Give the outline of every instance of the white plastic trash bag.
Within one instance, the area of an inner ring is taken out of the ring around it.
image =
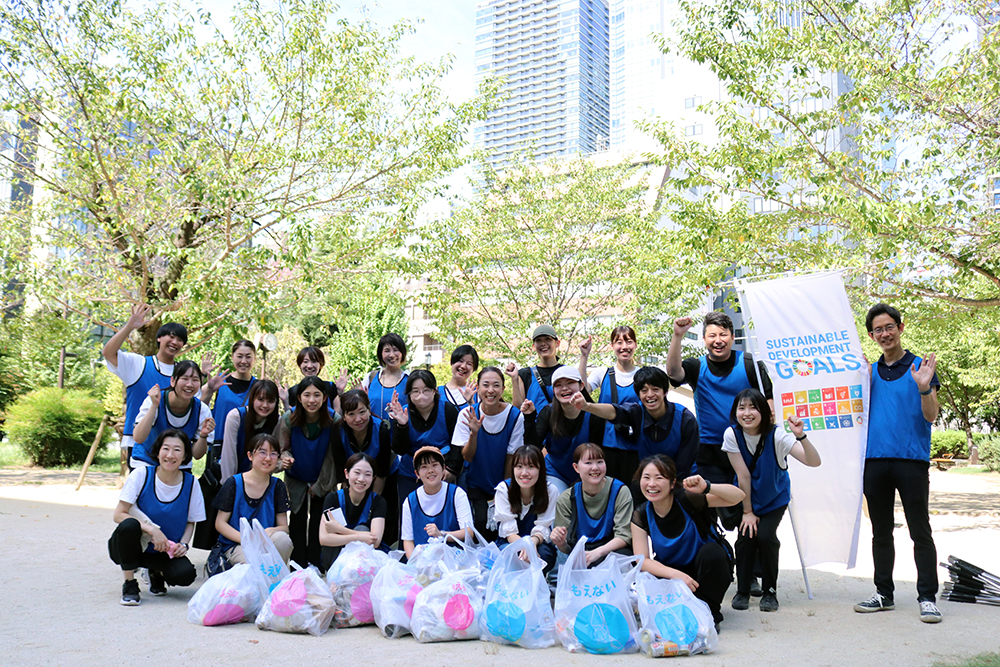
[[[263,602],[261,598],[253,569],[249,564],[241,563],[224,572],[207,579],[189,601],[187,618],[189,622],[207,626],[214,626],[239,623],[245,621],[252,622],[261,608]]]
[[[266,600],[275,586],[290,574],[290,570],[283,560],[273,543],[258,520],[254,519],[251,525],[244,516],[240,521],[241,545],[245,559],[259,575],[254,578],[258,585],[262,601]]]
[[[412,632],[417,642],[432,642],[477,639],[480,635],[479,620],[482,610],[482,596],[471,582],[480,574],[477,568],[448,575],[442,579],[427,586],[416,596],[411,621]]]
[[[327,572],[326,580],[335,602],[334,625],[338,628],[351,627],[375,623],[371,599],[371,586],[377,572],[391,560],[389,556],[367,544],[355,541],[347,544]]]
[[[628,591],[642,562],[642,556],[627,558],[612,553],[598,566],[587,570],[585,555],[586,538],[581,538],[559,571],[554,611],[556,634],[563,646],[570,652],[584,651],[596,654],[629,653],[638,650],[638,633]],[[623,575],[622,569],[637,561],[636,565]]]
[[[416,570],[410,565],[391,560],[378,571],[372,583],[370,595],[375,623],[386,638],[399,638],[410,632],[413,609],[417,596],[424,588],[417,580]]]
[[[658,578],[648,573],[639,573],[637,580],[637,586],[643,645],[655,642],[668,642],[676,645],[680,653],[696,654],[714,652],[718,646],[718,637],[711,611],[705,602],[698,599],[682,581]]]
[[[256,619],[256,624],[259,629],[291,633],[307,633],[317,636],[324,634],[330,626],[335,607],[333,598],[328,587],[314,567],[296,571],[275,586]]]
[[[451,538],[435,537],[429,539],[428,543],[416,547],[407,562],[414,570],[418,581],[423,587],[441,579],[449,574],[479,567],[478,560],[474,553],[466,549],[466,545]]]
[[[533,542],[530,538],[523,538],[505,547],[494,564],[488,579],[483,613],[480,617],[480,639],[503,644],[513,644],[532,649],[553,646],[556,640],[549,588],[543,575],[544,564],[538,555]],[[524,561],[519,557],[522,550],[528,554],[528,562]]]

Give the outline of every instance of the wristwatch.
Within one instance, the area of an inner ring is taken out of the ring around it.
[[[701,494],[706,495],[710,492],[711,488],[711,483],[709,480],[705,480],[705,488]]]

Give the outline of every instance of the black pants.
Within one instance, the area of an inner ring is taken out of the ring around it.
[[[467,492],[473,516],[475,529],[488,541],[496,541],[498,537],[497,529],[487,530],[488,509],[490,501],[494,500],[494,491],[488,493],[480,489],[470,487]]]
[[[298,512],[291,512],[289,520],[289,534],[293,544],[291,559],[303,567],[311,564],[322,570],[321,547],[319,540],[319,532],[323,509],[324,499],[307,493],[307,497]]]
[[[687,567],[677,568],[693,578],[699,585],[694,594],[699,599],[705,602],[712,612],[714,621],[718,623],[722,621],[721,605],[732,580],[732,571],[728,553],[724,547],[715,541],[709,541],[700,548],[691,564]]]
[[[714,484],[735,484],[735,472],[729,460],[728,454],[722,450],[722,444],[710,444],[702,442],[700,446],[697,458],[697,474]]]
[[[618,449],[608,447],[604,449],[605,460],[607,470],[606,475],[619,480],[627,485],[631,484],[639,465],[639,461],[638,452],[634,450]]]
[[[741,532],[738,535],[735,547],[737,582],[737,592],[749,595],[752,582],[754,578],[755,563],[758,558],[762,582],[761,586],[765,594],[775,594],[779,563],[778,559],[780,544],[776,532],[788,506],[783,506],[764,515],[759,515],[756,536],[750,537]]]
[[[386,507],[385,526],[381,543],[391,548],[399,540],[400,520],[401,522],[400,512],[401,500],[398,499],[397,478],[397,474],[390,474],[386,479],[381,495],[386,500]]]
[[[889,600],[893,600],[894,586],[892,578],[895,554],[893,535],[895,495],[898,491],[911,539],[914,545],[914,556],[917,572],[918,601],[935,601],[938,588],[937,557],[929,519],[929,463],[925,461],[897,459],[866,459],[864,474],[864,494],[867,500],[873,533],[872,548],[874,567],[874,581],[877,591]]]
[[[134,518],[129,518],[119,523],[108,542],[109,555],[113,562],[121,566],[123,571],[134,570],[143,567],[152,572],[159,573],[169,586],[189,586],[196,580],[196,568],[186,556],[171,559],[165,552],[148,552],[143,550],[141,545],[142,531],[139,521]]]

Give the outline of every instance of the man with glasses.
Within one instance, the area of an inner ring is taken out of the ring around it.
[[[936,550],[931,531],[928,508],[931,425],[940,411],[935,389],[940,385],[935,372],[936,358],[933,353],[922,359],[901,346],[901,338],[904,328],[899,310],[879,302],[869,310],[866,319],[866,330],[884,353],[872,367],[868,438],[863,484],[873,531],[872,546],[876,592],[871,598],[854,606],[855,611],[863,613],[892,610],[894,586],[892,576],[895,555],[893,536],[895,495],[898,490],[914,549],[917,572],[917,588],[921,622],[940,623],[941,615],[935,604],[938,583]]]

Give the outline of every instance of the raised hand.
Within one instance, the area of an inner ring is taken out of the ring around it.
[[[804,432],[804,422],[793,414],[794,415],[790,415],[787,421],[792,431],[796,438],[798,438],[802,436]]]
[[[206,351],[202,356],[200,365],[203,376],[211,377],[220,369],[219,365],[215,363],[214,354],[210,351]]]
[[[202,437],[208,438],[210,434],[214,433],[216,427],[216,423],[214,419],[210,417],[202,423],[199,433]]]
[[[504,369],[504,373],[513,381],[516,381],[518,371],[518,367],[516,363],[512,361],[507,364]]]
[[[674,336],[683,337],[692,326],[693,322],[692,317],[682,317],[675,320],[673,330]]]
[[[930,388],[934,375],[936,367],[936,355],[930,352],[924,360],[918,369],[915,364],[911,364],[910,372],[920,391],[926,391]]]
[[[581,354],[584,358],[589,357],[592,349],[592,336],[588,336],[579,346]]]
[[[477,383],[473,381],[461,388],[460,391],[464,398],[466,402],[470,403],[475,395],[477,390]]]
[[[482,419],[476,414],[476,410],[474,408],[470,408],[465,411],[465,424],[468,425],[470,437],[478,433],[482,424]]]
[[[526,415],[531,414],[535,412],[535,406],[530,399],[525,399],[522,403],[520,409],[521,413]]]
[[[586,404],[585,398],[581,392],[577,392],[572,395],[570,399],[570,403],[576,408],[580,410],[583,410]]]
[[[281,401],[283,406],[288,406],[288,389],[280,382],[276,382],[278,389],[279,400]]]
[[[408,424],[408,408],[402,406],[398,400],[398,393],[394,391],[392,398],[387,407],[388,415],[400,426],[404,426]]]
[[[226,380],[226,376],[223,371],[218,373],[218,374],[210,376],[206,384],[207,394],[213,394],[222,386],[231,386],[230,382]]]
[[[161,399],[162,392],[162,388],[157,385],[155,385],[148,390],[147,394],[150,399],[151,403],[151,409],[155,410],[158,406]]]
[[[152,306],[146,304],[140,303],[132,306],[130,315],[124,327],[131,331],[139,328],[147,324],[151,321],[152,311]]]
[[[683,480],[683,488],[690,493],[698,494],[703,493],[706,486],[705,480],[699,475],[691,475]]]
[[[349,370],[346,368],[342,368],[338,377],[335,384],[339,393],[343,393],[348,385],[349,381]]]

